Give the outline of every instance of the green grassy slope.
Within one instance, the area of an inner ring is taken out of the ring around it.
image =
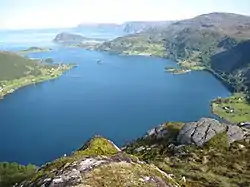
[[[6,52],[0,52],[0,99],[7,94],[14,92],[18,88],[31,84],[33,84],[47,80],[54,79],[61,75],[61,74],[75,66],[76,65],[61,65],[57,64],[53,65],[49,65],[20,56],[14,53]]]
[[[12,163],[2,162],[4,163],[0,163],[0,186],[3,187],[9,187],[21,182],[25,179],[29,177],[35,173],[36,168],[37,167],[33,165],[23,166],[16,163]]]
[[[25,76],[32,75],[36,76],[41,74],[41,72],[39,69],[40,65],[36,62],[27,58],[24,58],[16,54],[7,52],[0,52],[0,81],[3,80],[10,80],[20,78]]]
[[[228,146],[228,139],[224,132],[215,136],[203,147],[198,148],[198,147],[189,145],[187,146],[180,146],[173,149],[173,145],[177,145],[177,136],[183,124],[172,122],[170,123],[166,123],[164,128],[170,133],[160,138],[150,136],[141,138],[127,145],[124,150],[126,153],[135,155],[141,160],[157,166],[165,172],[174,174],[174,179],[180,183],[183,182],[183,177],[185,177],[185,182],[181,185],[184,187],[235,187],[250,186],[250,167],[249,163],[250,155],[250,144],[246,141],[241,141],[235,142]]]

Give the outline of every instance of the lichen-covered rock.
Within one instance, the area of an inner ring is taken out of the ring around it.
[[[225,132],[228,136],[229,140],[229,143],[236,141],[245,139],[248,132],[245,131],[240,127],[236,125],[225,124],[218,121],[214,119],[206,118],[202,118],[197,122],[193,122],[185,124],[183,128],[180,131],[177,138],[177,141],[179,144],[190,145],[202,146],[211,139],[218,134]]]

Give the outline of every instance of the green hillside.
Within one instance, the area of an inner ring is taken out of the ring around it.
[[[3,187],[13,186],[14,185],[21,182],[34,174],[36,169],[36,166],[32,165],[25,166],[14,163],[3,162],[1,163],[0,164],[0,186]]]
[[[56,78],[66,71],[73,67],[72,65],[50,65],[46,64],[33,60],[20,56],[14,53],[6,52],[0,52],[0,98],[1,98],[5,95],[13,92],[17,89],[24,86],[47,80]]]
[[[35,75],[33,76],[41,75],[41,71],[39,70],[40,66],[37,62],[34,61],[27,58],[24,58],[16,54],[7,52],[0,52],[0,81],[5,80],[11,80],[19,78],[30,75]]]
[[[196,70],[205,68],[211,72],[224,82],[232,91],[249,93],[250,85],[250,17],[235,14],[225,13],[212,13],[199,16],[191,19],[175,22],[168,26],[161,28],[137,34],[130,35],[118,38],[112,41],[103,43],[98,49],[123,54],[144,54],[158,56],[168,58],[176,61],[181,65],[183,69],[192,69]]]

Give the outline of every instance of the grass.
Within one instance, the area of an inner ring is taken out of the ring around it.
[[[133,154],[145,162],[154,164],[167,173],[171,173],[174,174],[174,179],[180,184],[185,187],[226,187],[224,186],[233,187],[250,186],[250,162],[249,164],[250,156],[250,144],[245,141],[234,142],[229,147],[228,141],[228,137],[223,133],[212,138],[204,147],[200,148],[193,146],[187,146],[179,148],[176,152],[168,146],[175,143],[175,139],[182,125],[176,126],[174,122],[167,125],[173,131],[169,134],[173,134],[171,141],[170,142],[168,137],[164,137],[161,139],[156,139],[153,137],[148,137],[143,139],[139,139],[126,147],[124,150],[129,154]],[[136,148],[143,146],[147,148],[147,150],[138,152]],[[181,179],[184,177],[186,178],[186,183]]]
[[[157,180],[159,178],[164,179],[160,181],[162,182],[166,182],[168,184],[179,186],[175,181],[165,176],[153,166],[148,165],[144,164],[137,164],[122,162],[118,163],[112,163],[108,165],[105,165],[88,173],[87,176],[85,176],[84,180],[86,185],[98,187],[109,187],[113,186],[126,187],[128,186],[133,187],[154,187],[158,186],[159,182],[159,180],[157,184]],[[152,179],[150,180],[145,180],[146,177]]]
[[[164,55],[164,48],[161,44],[157,44],[151,43],[150,44],[142,42],[138,42],[140,43],[136,43],[136,45],[132,46],[129,48],[123,51],[122,54],[131,55],[137,55],[152,56],[156,56],[163,57]]]
[[[63,167],[68,163],[70,164],[76,161],[79,161],[84,158],[94,156],[110,156],[114,155],[119,152],[118,151],[114,144],[108,140],[102,137],[98,136],[97,136],[86,143],[82,148],[75,152],[71,155],[70,156],[62,157],[54,161],[49,163],[45,166],[41,168],[39,172],[34,175],[31,179],[31,181],[35,181],[42,177],[43,177],[49,174],[51,175],[50,171],[56,170],[60,170]],[[49,176],[52,177],[54,176]]]
[[[25,166],[17,164],[18,163],[11,163],[4,162],[0,163],[0,186],[3,187],[10,187],[20,182],[34,174],[36,169],[36,166],[32,165]]]
[[[199,71],[204,70],[207,68],[200,64],[202,63],[199,62],[195,62],[192,60],[185,60],[183,61],[182,61],[178,63],[182,68],[189,69],[195,71]]]
[[[162,42],[156,41],[158,42],[155,42],[150,39],[146,36],[141,36],[138,38],[131,35],[132,36],[128,36],[125,38],[121,38],[121,37],[116,39],[111,42],[105,42],[96,48],[100,49],[98,50],[103,50],[126,55],[136,55],[153,56],[164,57],[165,53],[165,48]]]
[[[73,67],[73,65],[59,65],[57,66],[46,67],[42,67],[38,70],[41,72],[39,75],[28,75],[20,78],[9,80],[4,80],[0,81],[0,98],[2,98],[6,95],[12,93],[16,90],[20,88],[28,85],[37,83],[57,78],[67,71]]]
[[[240,93],[235,93],[235,94],[228,98],[222,99],[224,98],[218,98],[213,101],[212,102],[212,109],[214,113],[222,118],[226,119],[228,121],[236,123],[245,122],[250,121],[250,104],[246,101],[245,96],[244,94]],[[225,107],[230,108],[230,110],[233,110],[233,112],[231,112],[225,109]]]
[[[209,148],[213,148],[219,150],[224,149],[228,149],[229,147],[229,139],[226,133],[221,133],[219,134],[218,134],[211,139],[211,140],[207,142],[205,146],[207,146]]]

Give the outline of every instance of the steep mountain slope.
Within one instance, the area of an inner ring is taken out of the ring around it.
[[[204,66],[209,69],[236,91],[246,91],[246,86],[249,85],[249,59],[250,53],[248,53],[250,36],[250,17],[241,15],[226,13],[212,13],[199,16],[191,19],[175,22],[170,25],[163,28],[152,30],[137,34],[121,37],[109,42],[104,43],[97,49],[126,54],[142,54],[155,55],[172,59],[180,62],[183,67],[191,68],[195,66]],[[236,53],[233,59],[231,59],[232,55],[236,52]],[[232,80],[236,80],[236,84],[232,83]],[[241,85],[237,87],[234,85]]]

